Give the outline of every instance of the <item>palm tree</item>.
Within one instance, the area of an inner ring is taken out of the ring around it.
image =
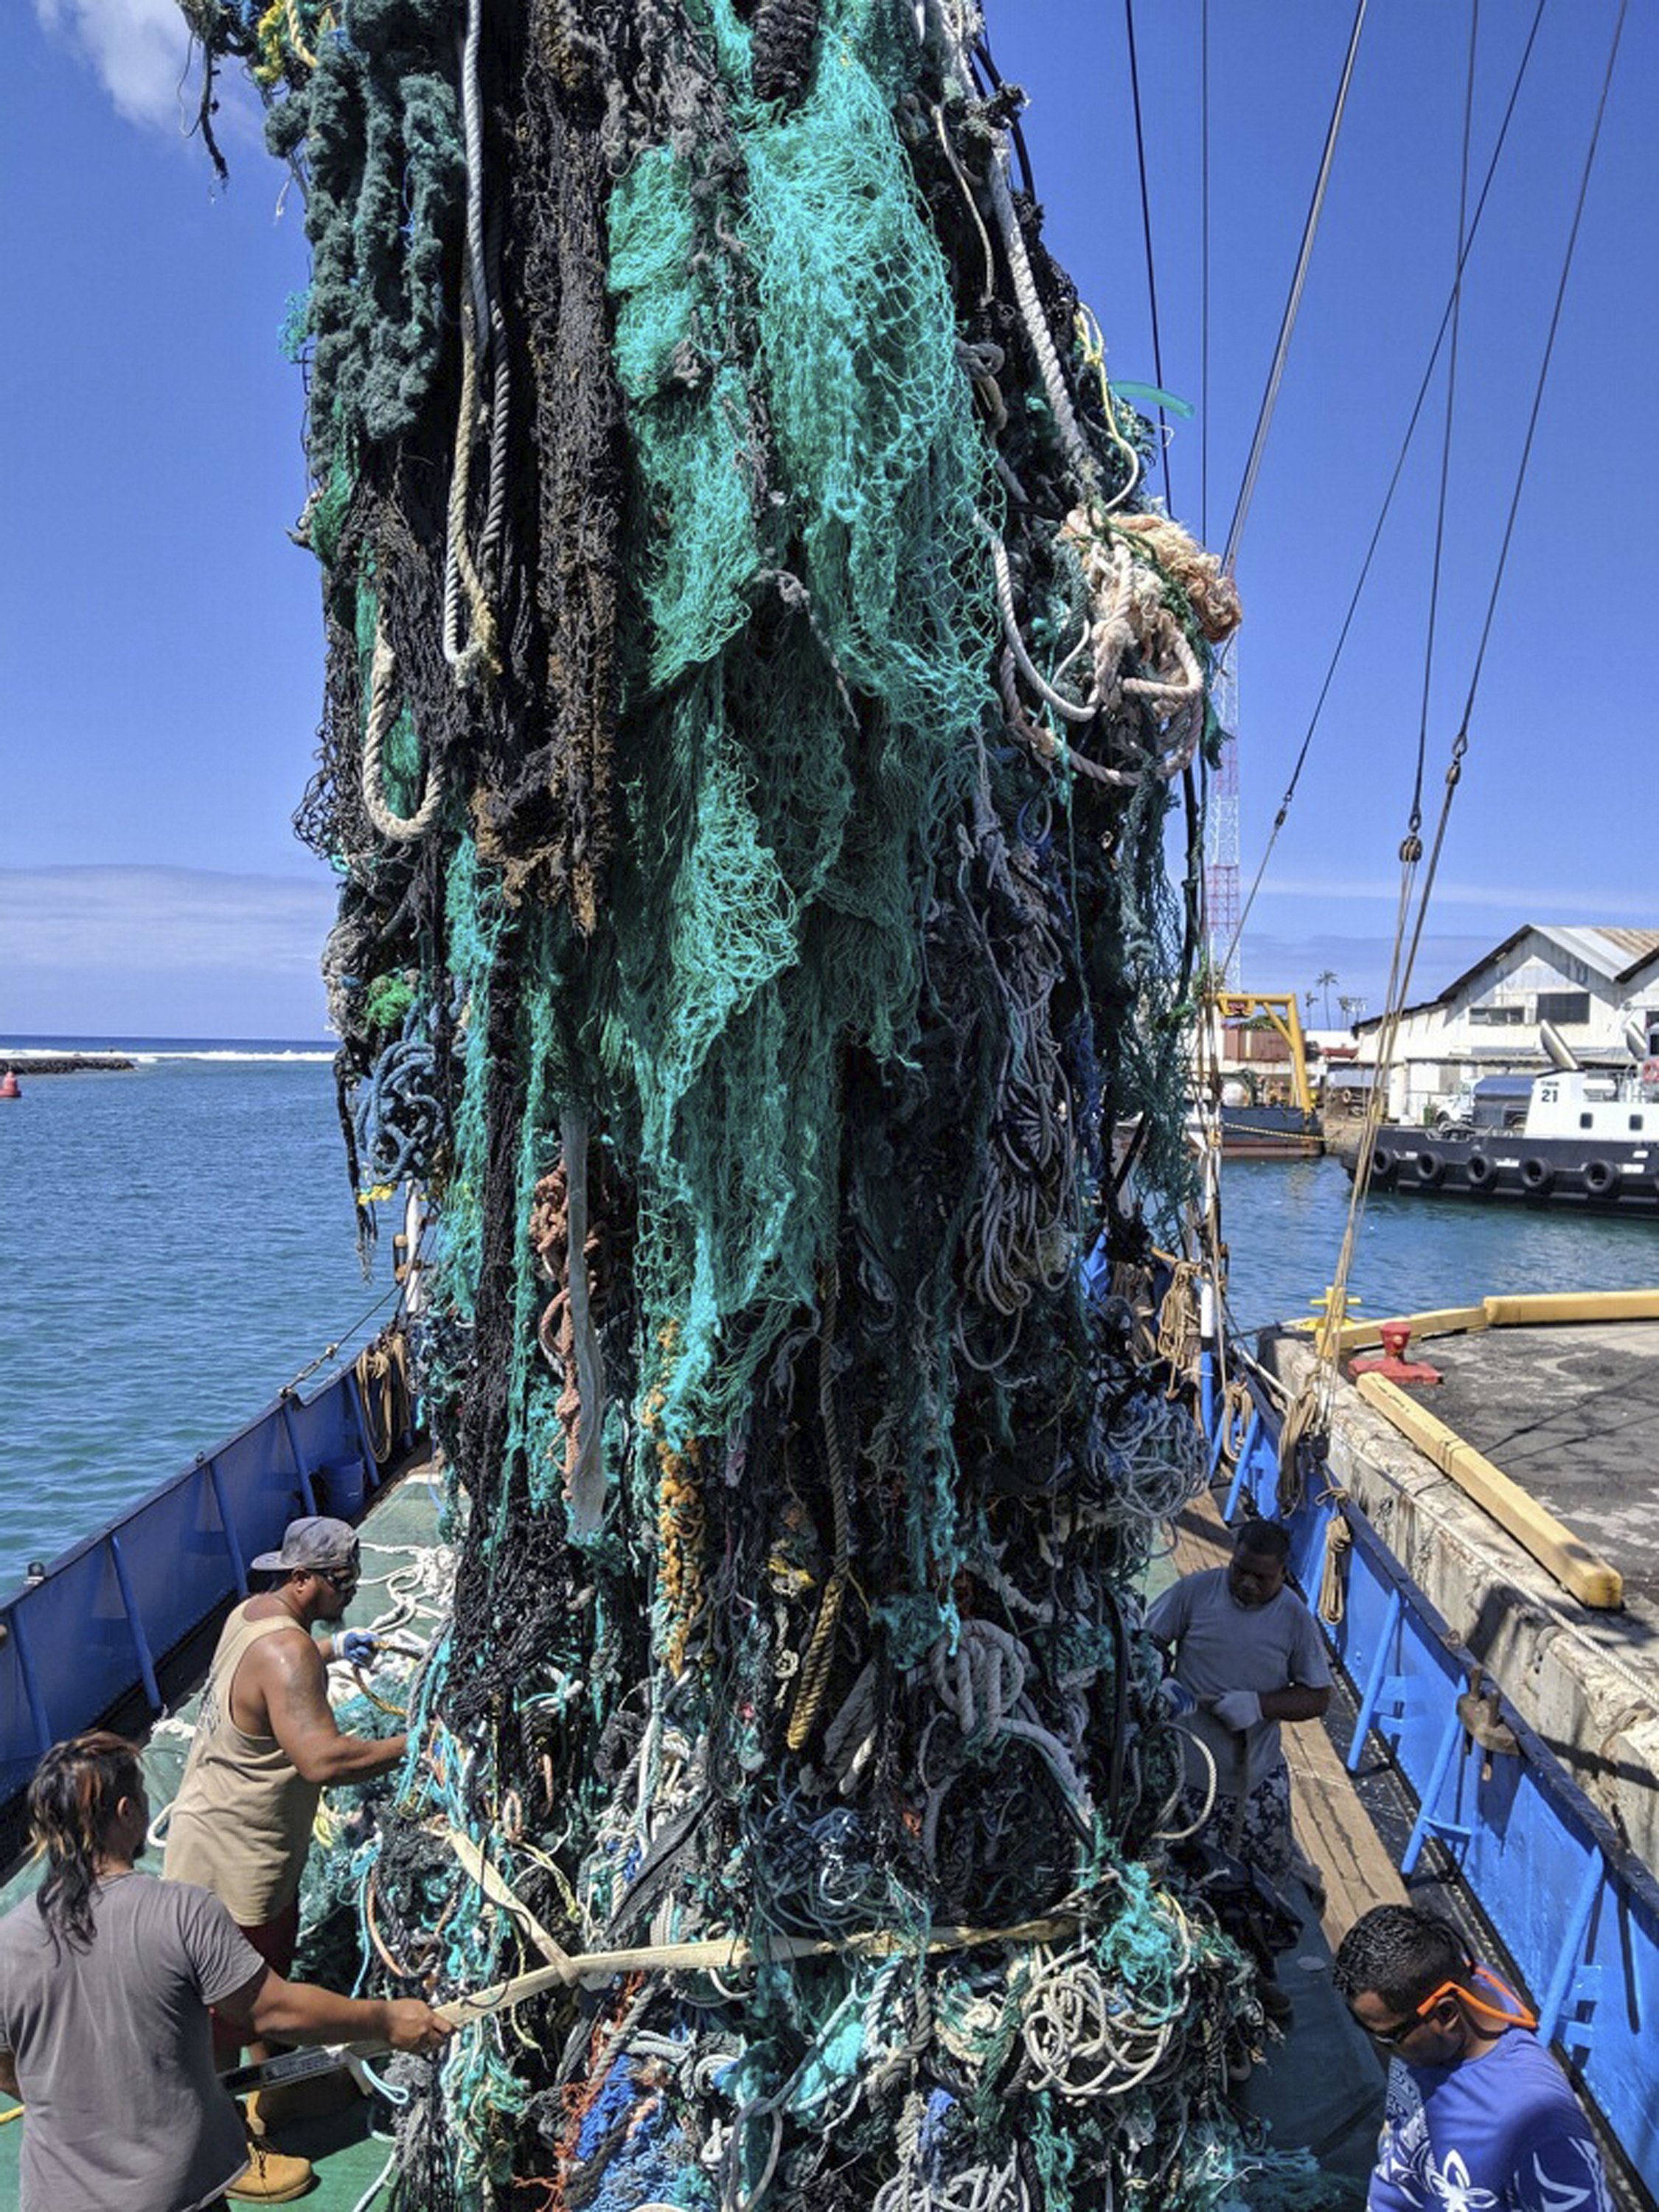
[[[1323,992],[1324,1025],[1328,1028],[1330,1024],[1329,1006],[1329,996],[1330,988],[1340,981],[1336,972],[1327,968],[1315,978],[1315,988]]]

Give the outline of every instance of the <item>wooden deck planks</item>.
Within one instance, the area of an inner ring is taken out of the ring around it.
[[[1282,1735],[1291,1780],[1293,1826],[1298,1849],[1322,1874],[1328,1896],[1320,1924],[1332,1948],[1358,1917],[1375,1905],[1408,1903],[1406,1887],[1362,1805],[1328,1733],[1322,1723],[1285,1724]],[[1174,1523],[1174,1564],[1182,1575],[1224,1565],[1231,1553],[1231,1539],[1212,1494],[1206,1491],[1184,1508]]]

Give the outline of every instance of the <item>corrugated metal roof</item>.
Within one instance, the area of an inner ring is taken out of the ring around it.
[[[1659,949],[1659,929],[1567,925],[1536,925],[1539,933],[1579,957],[1610,980],[1619,980],[1628,969],[1639,965]]]
[[[1605,927],[1601,926],[1528,924],[1517,928],[1474,965],[1455,978],[1437,997],[1402,1009],[1402,1020],[1444,1006],[1533,931],[1571,956],[1579,958],[1610,981],[1621,984],[1659,957],[1659,927]],[[1378,1015],[1354,1024],[1357,1035],[1377,1030],[1385,1018]]]
[[[1627,964],[1620,972],[1619,980],[1622,981],[1632,975],[1659,954],[1659,929],[1628,928],[1606,931],[1604,934],[1622,947],[1630,956]]]

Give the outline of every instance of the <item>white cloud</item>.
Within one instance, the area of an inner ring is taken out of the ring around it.
[[[1638,925],[1653,922],[1656,901],[1653,891],[1623,891],[1606,885],[1567,887],[1536,884],[1490,884],[1443,880],[1434,884],[1432,904],[1504,910],[1518,919],[1544,922],[1619,918]],[[1264,902],[1278,897],[1327,901],[1398,901],[1399,878],[1360,878],[1347,876],[1269,878],[1264,879],[1259,896]]]
[[[241,876],[185,869],[132,866],[0,870],[0,1023],[10,1032],[72,1033],[108,1026],[131,1034],[316,1035],[321,1029],[324,999],[318,963],[333,912],[336,885],[324,868],[305,877]]]
[[[149,972],[162,966],[289,969],[315,967],[331,904],[331,880],[319,869],[315,878],[240,876],[164,866],[69,866],[0,871],[0,945],[7,947],[9,969],[34,959],[54,963],[88,958],[107,969]]]
[[[36,12],[47,31],[66,40],[92,64],[120,113],[134,123],[173,131],[194,112],[194,97],[185,82],[189,69],[190,34],[177,0],[35,0]]]

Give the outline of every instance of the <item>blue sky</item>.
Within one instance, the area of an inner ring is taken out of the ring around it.
[[[328,873],[293,841],[288,822],[310,770],[321,687],[320,627],[312,563],[285,536],[305,497],[298,378],[276,343],[286,300],[306,275],[299,201],[261,148],[252,98],[227,85],[228,191],[180,125],[193,105],[173,0],[37,0],[15,25],[0,91],[0,237],[13,311],[0,369],[13,522],[0,551],[6,805],[0,811],[0,1030],[316,1036],[323,1018],[316,959],[332,904]],[[1423,996],[1524,921],[1657,922],[1650,709],[1638,659],[1658,580],[1659,454],[1648,429],[1656,335],[1646,230],[1659,198],[1659,14],[1632,9],[1415,994]],[[1454,262],[1468,13],[1462,0],[1373,0],[1322,232],[1237,573],[1247,615],[1238,651],[1242,846],[1247,888],[1310,715],[1447,295]],[[1244,945],[1244,981],[1304,989],[1324,967],[1377,1010],[1419,720],[1443,402],[1428,410],[1378,563]],[[1425,787],[1433,810],[1472,665],[1613,22],[1617,0],[1553,0],[1467,279]],[[1175,511],[1225,538],[1347,40],[1352,11],[1337,0],[1212,0],[1210,420],[1180,422],[1170,454]],[[988,20],[1000,70],[1032,94],[1025,127],[1054,249],[1100,316],[1115,378],[1155,382],[1122,9],[1096,0],[992,0]],[[1202,400],[1200,0],[1140,0],[1136,16],[1165,386]],[[1474,161],[1483,170],[1533,9],[1523,0],[1487,0],[1475,107]]]

